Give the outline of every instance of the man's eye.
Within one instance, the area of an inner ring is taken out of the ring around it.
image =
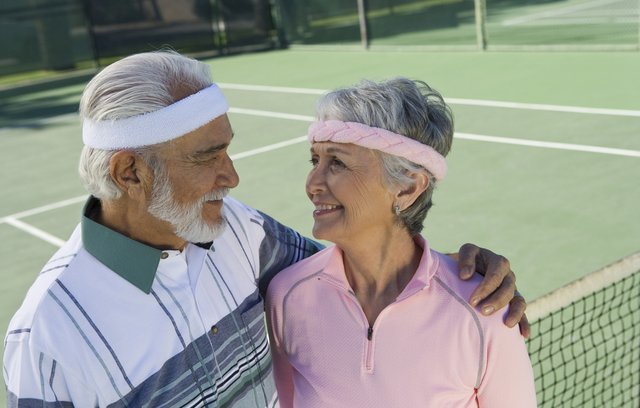
[[[210,155],[201,157],[197,159],[197,163],[200,164],[210,164],[214,162],[218,159],[218,154],[214,154],[216,155]]]

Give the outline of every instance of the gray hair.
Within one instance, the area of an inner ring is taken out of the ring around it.
[[[441,95],[424,82],[400,77],[378,83],[365,80],[352,87],[335,90],[321,97],[317,104],[317,115],[320,120],[337,120],[362,123],[369,126],[382,128],[405,136],[430,146],[445,157],[451,149],[454,131],[453,114]],[[425,172],[429,178],[429,186],[410,206],[400,212],[399,220],[408,230],[412,236],[421,233],[428,210],[433,206],[432,197],[436,185],[435,178],[426,169],[406,159],[381,152],[375,151],[383,166],[385,185],[391,190],[399,188],[403,189],[413,185],[413,180],[406,174],[418,172]]]
[[[79,110],[82,120],[89,119],[97,121],[122,119],[155,111],[176,102],[178,94],[192,94],[212,84],[210,67],[206,64],[171,51],[159,51],[132,55],[110,65],[95,76],[84,89]],[[103,150],[83,146],[79,164],[79,174],[84,186],[89,193],[103,200],[118,199],[122,193],[110,177],[109,161],[118,150]],[[156,174],[159,163],[156,157],[157,145],[134,149],[152,169]]]

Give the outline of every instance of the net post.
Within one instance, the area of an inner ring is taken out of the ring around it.
[[[357,0],[358,12],[360,33],[361,43],[365,50],[369,48],[369,37],[367,23],[367,17],[366,15],[367,11],[367,7],[366,0]]]
[[[475,17],[476,29],[476,33],[477,45],[479,50],[484,51],[487,49],[486,17],[486,0],[474,0]]]

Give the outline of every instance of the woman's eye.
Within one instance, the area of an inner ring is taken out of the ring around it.
[[[309,161],[313,167],[316,167],[318,163],[318,162],[317,158],[311,158]]]
[[[338,159],[335,159],[335,158],[331,161],[331,165],[335,167],[345,168],[346,167],[344,163]]]

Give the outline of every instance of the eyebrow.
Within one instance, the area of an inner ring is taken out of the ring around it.
[[[188,158],[193,159],[197,159],[201,157],[206,156],[212,155],[224,150],[228,147],[230,143],[224,143],[216,145],[195,152],[191,154],[189,154]],[[231,138],[232,140],[235,134],[232,131]]]

